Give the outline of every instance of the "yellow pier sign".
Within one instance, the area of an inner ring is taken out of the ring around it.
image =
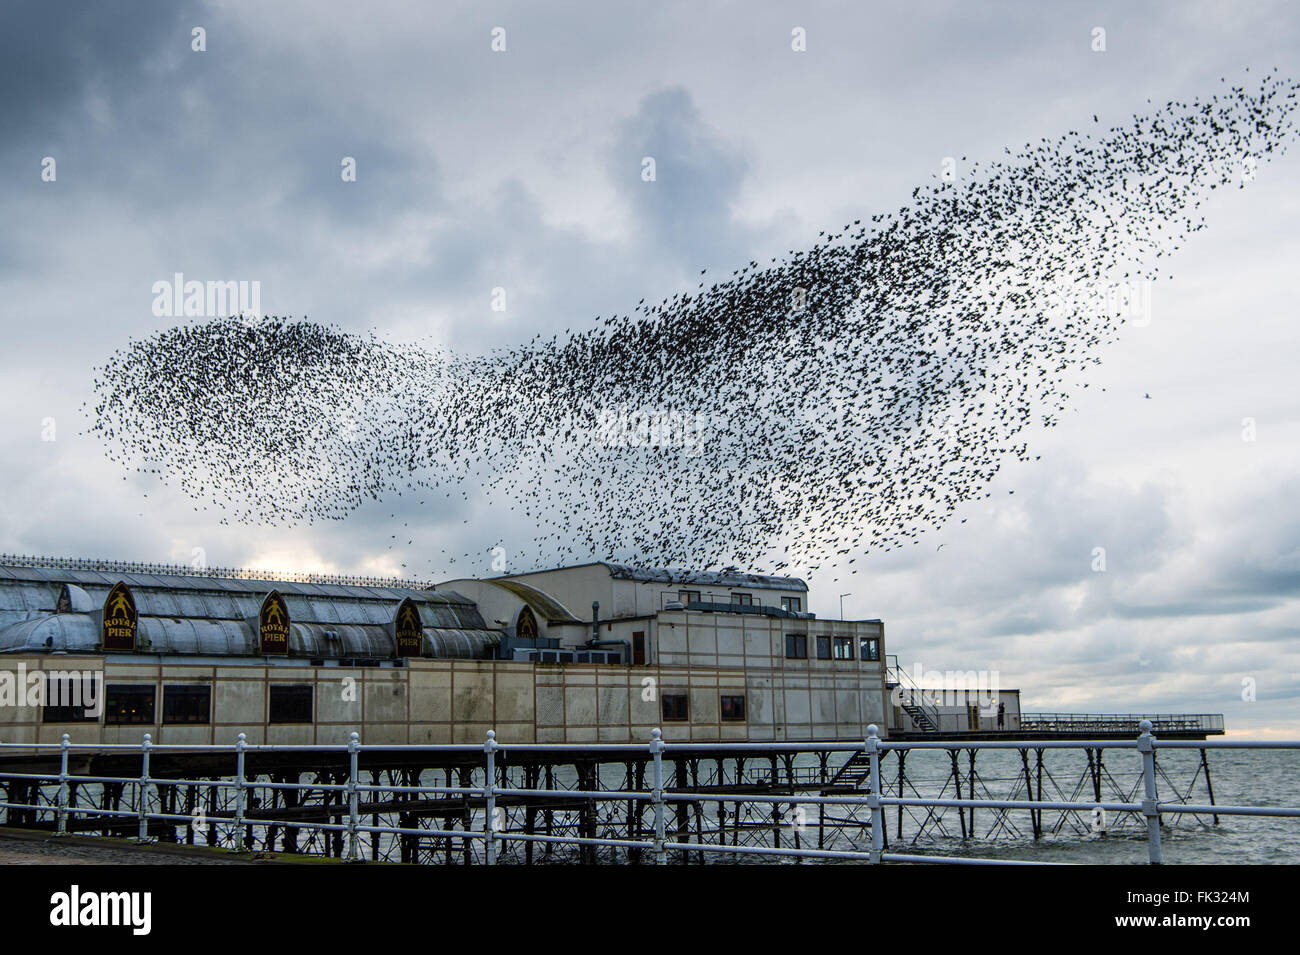
[[[132,593],[124,582],[120,581],[109,590],[103,608],[101,626],[101,645],[104,651],[133,651],[137,648],[138,616],[136,605]]]
[[[277,591],[271,591],[263,601],[259,615],[259,649],[262,654],[289,654],[290,619],[287,606],[283,597]]]
[[[396,657],[422,656],[423,623],[417,606],[412,599],[406,598],[399,604],[395,620]]]

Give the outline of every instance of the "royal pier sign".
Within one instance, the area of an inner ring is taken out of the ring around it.
[[[394,622],[395,656],[399,658],[421,656],[423,649],[423,623],[417,606],[412,599],[406,598],[399,605]]]
[[[258,619],[259,652],[266,655],[287,655],[289,651],[290,619],[286,602],[277,591],[271,591],[264,600],[261,606]]]
[[[122,651],[129,652],[137,649],[138,622],[138,614],[133,595],[124,582],[119,582],[110,589],[103,606],[101,618],[101,646],[104,651]]]

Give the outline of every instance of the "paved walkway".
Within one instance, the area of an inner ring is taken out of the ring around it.
[[[237,856],[210,849],[167,844],[137,846],[121,839],[77,836],[53,837],[47,832],[0,829],[0,865],[44,865],[53,864],[100,865],[140,864],[151,865],[237,865],[274,863],[274,859]]]

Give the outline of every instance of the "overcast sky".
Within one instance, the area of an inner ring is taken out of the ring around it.
[[[472,352],[571,328],[690,287],[701,268],[726,269],[815,242],[818,231],[901,206],[949,155],[984,159],[1099,118],[1111,124],[1171,99],[1189,99],[1273,68],[1300,77],[1300,28],[1289,4],[717,3],[5,3],[0,9],[0,311],[5,335],[0,390],[0,551],[188,562],[197,546],[211,565],[449,577],[490,573],[491,543],[533,537],[482,502],[442,512],[392,500],[337,524],[286,529],[220,526],[175,492],[122,474],[81,431],[94,367],[125,342],[175,323],[152,314],[153,283],[172,278],[260,281],[262,310]],[[1294,280],[1299,251],[1300,151],[1207,208],[1208,229],[1192,238],[1152,294],[1152,320],[1107,348],[1092,386],[1058,428],[1030,435],[1034,463],[1005,466],[989,497],[911,549],[870,557],[849,586],[811,575],[812,610],[835,617],[843,589],[846,616],[884,618],[890,651],[927,669],[995,669],[1033,710],[1225,712],[1230,729],[1257,736],[1300,733],[1300,434]],[[483,553],[482,566],[436,566],[428,554]],[[410,523],[415,546],[388,550],[394,523]],[[645,155],[658,160],[653,189],[640,179]],[[357,182],[341,181],[342,157],[356,158]],[[507,289],[507,311],[491,311],[491,290]],[[506,51],[492,51],[492,28],[505,28]],[[791,50],[794,28],[806,30],[807,51]],[[1106,51],[1093,51],[1093,28],[1106,29]],[[192,50],[194,27],[205,29],[206,52]],[[55,158],[56,180],[42,181],[43,159]],[[1255,419],[1256,440],[1242,440],[1244,418]],[[1254,680],[1257,701],[1243,701],[1243,680]]]

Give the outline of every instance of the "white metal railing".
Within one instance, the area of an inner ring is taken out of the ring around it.
[[[69,816],[137,817],[139,841],[149,841],[149,821],[192,823],[195,815],[149,811],[149,788],[192,786],[235,791],[233,814],[204,816],[206,824],[234,826],[233,851],[243,851],[246,826],[281,826],[300,830],[344,834],[347,861],[360,861],[361,834],[442,838],[481,843],[487,864],[497,863],[499,846],[511,841],[644,849],[659,863],[666,863],[668,850],[734,855],[834,859],[869,862],[938,862],[952,864],[1043,864],[999,859],[892,853],[884,850],[884,809],[888,807],[1125,812],[1145,818],[1149,862],[1162,863],[1161,812],[1300,818],[1300,808],[1162,803],[1158,795],[1155,756],[1158,749],[1265,749],[1300,750],[1300,741],[1158,740],[1148,720],[1141,721],[1141,735],[1132,740],[1035,740],[1033,749],[1133,749],[1139,753],[1143,783],[1142,801],[1097,801],[881,796],[880,756],[886,752],[924,749],[965,750],[1024,748],[1025,741],[886,741],[872,725],[864,743],[668,743],[657,728],[647,744],[506,744],[489,731],[482,745],[361,744],[357,732],[343,745],[249,744],[241,733],[234,745],[156,745],[146,733],[141,744],[73,744],[66,733],[58,744],[0,743],[0,753],[59,751],[59,773],[0,772],[6,795],[0,809],[53,814],[56,835],[67,835]],[[869,808],[870,851],[677,841],[668,837],[666,807],[679,802],[796,804]],[[868,761],[870,789],[862,794],[819,795],[743,792],[704,792],[664,787],[664,756],[677,746],[688,748],[693,756],[752,756],[762,753],[863,753]],[[588,837],[504,831],[497,825],[496,800],[502,796],[565,800],[646,803],[653,809],[653,838]],[[497,754],[504,752],[519,754],[574,753],[628,759],[648,756],[651,770],[650,790],[554,789],[497,785]],[[482,754],[483,786],[370,785],[360,781],[359,757],[364,750],[455,755]],[[364,825],[359,800],[366,793],[456,795],[483,800],[484,820],[480,828],[462,829]],[[282,783],[249,781],[245,770],[247,753],[347,752],[347,783]],[[305,790],[345,794],[346,823],[247,816],[247,791],[252,790]],[[151,754],[161,751],[184,753],[234,753],[236,760],[234,779],[152,778],[150,772]],[[69,771],[70,753],[81,751],[141,754],[139,777],[78,775]],[[124,810],[69,805],[70,786],[97,783],[135,786],[136,808]],[[59,786],[54,804],[12,802],[9,780]]]

